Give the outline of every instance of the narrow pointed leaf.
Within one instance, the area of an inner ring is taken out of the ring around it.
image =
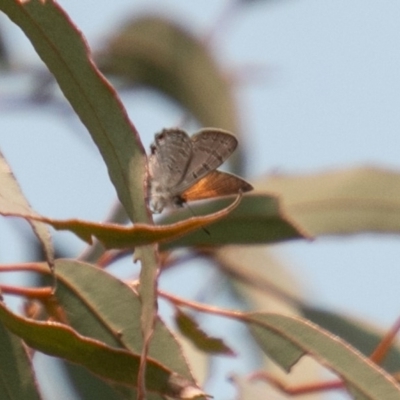
[[[254,313],[247,316],[246,320],[251,332],[264,352],[271,357],[286,370],[290,370],[302,355],[306,354],[310,355],[343,378],[346,384],[358,398],[373,400],[400,400],[400,385],[387,373],[345,342],[321,328],[305,320],[299,318],[273,314]]]
[[[7,214],[19,213],[37,215],[30,206],[13,174],[1,152],[0,153],[0,214],[4,215]],[[52,268],[54,263],[54,252],[49,231],[47,226],[41,222],[30,219],[29,223],[32,227],[35,234],[42,245],[45,255],[50,267]]]
[[[367,356],[371,355],[382,340],[386,332],[373,327],[361,321],[336,313],[315,308],[308,306],[303,306],[301,310],[304,316],[333,334],[340,337]],[[398,344],[394,343],[380,365],[387,371],[394,374],[400,370],[400,348]]]

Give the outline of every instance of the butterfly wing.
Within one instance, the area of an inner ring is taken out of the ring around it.
[[[178,195],[200,180],[212,171],[219,167],[233,152],[236,148],[238,144],[237,139],[231,134],[225,131],[216,129],[203,129],[191,137],[192,149],[192,155],[182,180],[173,189],[173,193]]]
[[[163,187],[168,189],[177,185],[184,177],[192,155],[192,143],[190,138],[185,131],[177,129],[165,129],[155,136],[155,140],[151,147],[151,153],[149,159],[150,172],[152,181],[158,183]]]
[[[253,187],[246,181],[232,174],[215,170],[210,172],[196,183],[190,187],[180,195],[181,202],[191,201],[236,194],[253,190]]]

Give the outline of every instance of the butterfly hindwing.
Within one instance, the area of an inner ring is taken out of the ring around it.
[[[183,202],[206,199],[215,197],[231,195],[249,191],[253,189],[252,185],[239,177],[225,172],[215,170],[210,172],[204,177],[181,194],[180,197]]]
[[[226,131],[215,129],[204,129],[192,136],[191,140],[192,144],[192,157],[187,167],[186,173],[182,180],[173,190],[177,194],[182,192],[191,186],[212,171],[219,167],[233,152],[236,148],[238,143],[236,137]]]

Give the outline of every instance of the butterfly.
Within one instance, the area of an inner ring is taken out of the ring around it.
[[[151,146],[148,160],[149,178],[148,186],[149,190],[149,205],[153,213],[161,213],[164,208],[170,206],[180,206],[189,201],[205,199],[250,191],[254,188],[243,179],[232,174],[216,170],[236,149],[238,142],[234,135],[222,130],[206,128],[199,131],[191,137],[184,131],[179,129],[165,129],[160,133],[156,134],[154,142]]]

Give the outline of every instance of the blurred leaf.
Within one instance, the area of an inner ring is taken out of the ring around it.
[[[278,199],[274,197],[265,195],[244,195],[238,207],[224,219],[207,227],[208,233],[203,230],[199,230],[170,243],[161,245],[165,248],[191,246],[214,246],[230,244],[250,244],[273,243],[286,240],[303,238],[307,238],[307,233],[289,219],[280,209]],[[161,219],[160,223],[165,224],[169,224],[175,221],[187,218],[192,214],[198,215],[207,214],[227,205],[230,200],[226,199],[218,199],[196,206],[190,204],[190,209],[183,209],[175,212]]]
[[[0,9],[22,29],[34,46],[36,51],[55,77],[63,93],[87,128],[105,160],[110,176],[120,199],[132,221],[147,222],[148,218],[144,200],[145,155],[138,136],[113,88],[95,67],[86,44],[80,33],[57,3],[37,0],[23,2],[12,0],[2,0],[0,4]]]
[[[8,213],[17,213],[37,215],[30,206],[9,167],[2,153],[0,151],[0,214],[4,215]],[[46,225],[41,222],[30,220],[32,221],[28,221],[37,237],[42,245],[48,262],[51,268],[53,267],[54,259],[53,248],[49,231]]]
[[[80,335],[68,326],[54,322],[39,322],[18,316],[7,309],[4,304],[0,302],[0,319],[13,333],[21,337],[31,347],[50,355],[60,357],[84,366],[101,377],[129,386],[135,386],[137,382],[137,375],[141,357],[136,354],[120,349],[110,347],[99,341]],[[154,360],[147,359],[146,368],[146,388],[150,391],[159,393],[163,395],[176,396],[191,389],[196,390],[188,380],[169,370]]]
[[[216,249],[213,253],[213,258],[218,264],[219,268],[227,275],[234,286],[235,291],[245,302],[252,311],[262,311],[281,312],[285,314],[299,315],[298,305],[302,303],[302,290],[301,286],[293,274],[289,273],[285,265],[273,252],[268,246],[244,246],[229,245]]]
[[[35,378],[33,374],[32,366],[25,347],[20,338],[14,335],[0,322],[0,399],[24,400],[28,399],[35,400],[40,400],[41,397],[36,386]]]
[[[340,171],[303,176],[287,175],[276,174],[267,178],[255,186],[259,189],[274,193],[281,197],[284,210],[308,231],[315,235],[344,235],[368,232],[385,233],[400,233],[400,173],[375,167],[360,167]]]
[[[340,337],[363,353],[364,355],[369,356],[375,349],[383,338],[385,333],[363,323],[339,314],[307,306],[304,306],[301,310],[304,316],[333,334]],[[394,373],[400,371],[400,348],[398,344],[394,343],[383,361],[380,365],[389,372]]]
[[[6,70],[10,68],[10,57],[8,49],[6,43],[4,39],[3,31],[4,30],[0,29],[0,70]]]
[[[154,243],[158,243],[172,240],[180,237],[188,233],[221,220],[237,207],[242,197],[238,196],[232,203],[223,209],[212,214],[199,217],[189,217],[188,219],[169,225],[165,225],[159,226],[143,224],[135,224],[129,227],[116,224],[106,223],[95,223],[87,221],[75,219],[65,220],[59,220],[38,216],[34,216],[18,215],[29,220],[32,219],[44,222],[52,226],[58,230],[67,230],[74,233],[83,240],[92,245],[92,236],[96,237],[107,249],[124,249]]]
[[[81,399],[111,400],[133,400],[136,396],[136,390],[112,383],[101,378],[93,374],[88,370],[80,365],[64,361],[64,371],[65,371],[68,384]],[[154,395],[158,399],[161,397],[155,394]]]
[[[224,75],[215,63],[214,58],[202,42],[186,30],[163,18],[148,16],[129,21],[110,41],[108,46],[100,56],[99,61],[100,68],[104,71],[124,78],[136,85],[145,85],[156,89],[168,95],[190,111],[204,126],[214,126],[233,132],[238,132],[235,106],[230,88]]]
[[[288,371],[305,354],[312,356],[325,366],[342,377],[353,394],[359,399],[382,400],[400,400],[400,386],[391,376],[345,342],[319,327],[299,318],[273,314],[252,313],[246,315],[245,319],[253,335],[265,353]]]
[[[175,321],[180,332],[187,338],[200,350],[210,354],[217,355],[217,354],[234,356],[235,354],[232,349],[227,346],[222,339],[211,337],[201,330],[199,326],[195,320],[181,310],[176,308],[175,315]]]

